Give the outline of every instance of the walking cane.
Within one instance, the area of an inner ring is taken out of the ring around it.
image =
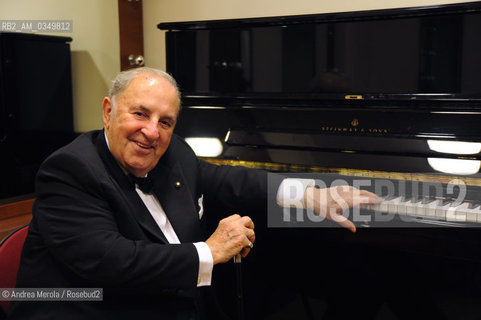
[[[239,252],[234,258],[234,263],[236,275],[237,297],[237,302],[238,320],[244,320],[244,312],[243,293],[242,272],[241,264],[242,260],[242,256]]]

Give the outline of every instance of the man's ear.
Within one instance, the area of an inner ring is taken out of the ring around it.
[[[109,97],[105,97],[103,100],[102,106],[103,112],[103,119],[104,127],[109,130],[109,126],[110,120],[112,116],[113,108],[111,99]]]

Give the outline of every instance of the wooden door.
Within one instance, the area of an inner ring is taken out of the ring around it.
[[[143,32],[142,9],[142,0],[118,0],[119,22],[120,44],[120,49],[121,71],[135,67],[143,66]]]

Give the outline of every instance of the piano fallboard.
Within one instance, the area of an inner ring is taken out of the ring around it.
[[[224,139],[229,130],[235,130],[251,132],[273,132],[317,135],[318,134],[357,137],[382,138],[456,139],[460,139],[464,141],[481,141],[481,132],[478,128],[481,118],[481,103],[472,103],[467,106],[458,106],[445,109],[442,104],[435,103],[429,107],[417,108],[400,104],[395,107],[382,106],[360,106],[355,102],[349,107],[332,104],[327,106],[323,105],[312,106],[281,104],[276,100],[268,100],[259,105],[255,105],[251,100],[249,104],[241,105],[217,102],[213,104],[202,104],[206,101],[195,99],[188,99],[184,104],[176,130],[183,136],[214,136]]]

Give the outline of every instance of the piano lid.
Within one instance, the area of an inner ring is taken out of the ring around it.
[[[479,110],[481,98],[481,45],[478,38],[481,33],[481,2],[473,2],[460,4],[402,9],[264,18],[172,23],[161,23],[157,27],[167,30],[167,69],[178,81],[188,103],[211,105],[213,101],[207,98],[223,98],[246,104],[277,100],[296,106],[298,101],[315,106],[343,105],[359,107],[382,106],[421,108],[433,106],[452,109],[460,107]]]

